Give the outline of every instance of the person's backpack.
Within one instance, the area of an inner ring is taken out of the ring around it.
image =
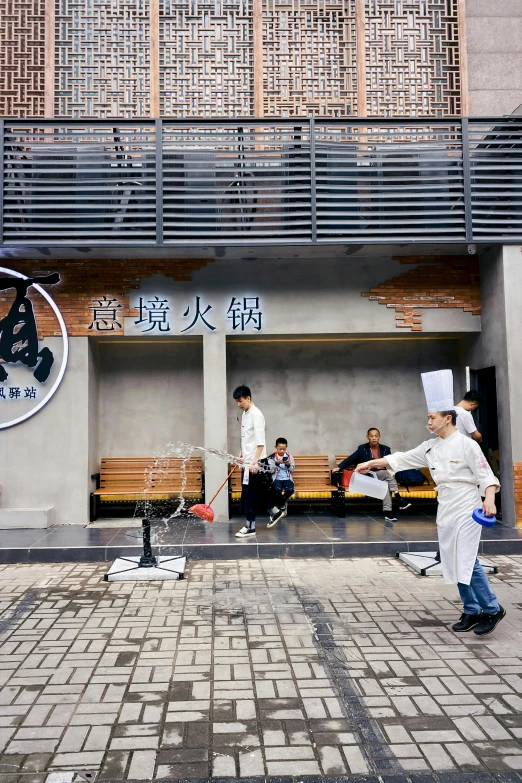
[[[407,487],[412,486],[420,486],[424,484],[430,484],[428,479],[419,469],[407,469],[409,470],[400,471],[395,474],[395,477],[399,485]]]

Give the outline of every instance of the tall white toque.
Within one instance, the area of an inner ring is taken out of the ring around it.
[[[454,408],[453,385],[453,378],[452,371],[448,369],[421,374],[428,413],[450,410]]]

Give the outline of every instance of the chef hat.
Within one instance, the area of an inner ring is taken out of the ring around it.
[[[421,374],[428,412],[434,412],[450,410],[454,408],[453,389],[453,380],[452,371],[448,369]]]

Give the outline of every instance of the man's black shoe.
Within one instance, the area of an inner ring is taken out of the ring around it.
[[[465,632],[470,630],[476,626],[481,620],[483,616],[482,613],[470,615],[472,614],[463,613],[459,621],[452,626],[452,630],[458,632]]]
[[[506,611],[501,605],[499,612],[492,614],[482,614],[480,621],[474,631],[475,634],[479,636],[491,634],[497,625],[506,615]]]
[[[278,509],[274,514],[270,515],[269,521],[266,528],[270,528],[274,526],[282,517],[286,516],[286,511],[282,509]]]
[[[399,494],[401,493],[396,493],[393,498],[396,502],[399,510],[403,511],[411,507],[411,502],[405,498],[404,498]]]

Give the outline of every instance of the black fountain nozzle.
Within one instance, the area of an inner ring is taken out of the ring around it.
[[[143,553],[139,559],[136,555],[128,557],[122,556],[117,558],[111,569],[104,577],[106,581],[153,581],[169,578],[183,579],[187,559],[185,555],[173,556],[165,556],[157,557],[153,555],[151,545],[151,522],[162,521],[161,517],[142,519]],[[141,569],[155,569],[155,572],[145,572]]]
[[[143,553],[139,562],[139,567],[150,568],[157,567],[158,565],[157,558],[152,554],[151,541],[151,528],[150,519],[147,518],[142,520],[143,546]]]

